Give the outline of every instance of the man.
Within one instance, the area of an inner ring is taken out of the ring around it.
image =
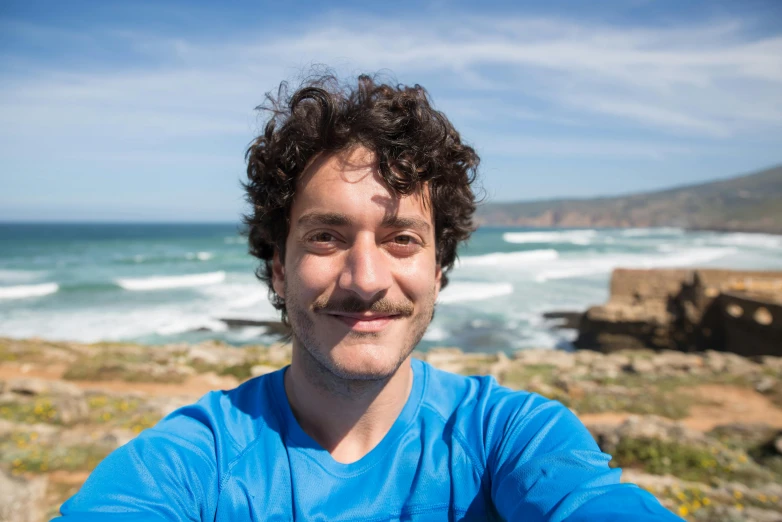
[[[410,356],[431,321],[438,294],[455,260],[457,244],[471,234],[475,200],[471,188],[479,160],[442,113],[433,110],[422,87],[391,87],[362,75],[355,87],[341,87],[334,78],[315,79],[288,97],[284,89],[265,106],[273,116],[247,153],[250,252],[262,261],[257,276],[269,285],[272,301],[292,328],[292,361],[290,367],[252,380],[231,391],[210,393],[194,405],[180,409],[105,459],[77,494],[61,507],[65,520],[169,521],[190,520],[452,521],[677,520],[649,494],[632,485],[623,484],[582,424],[562,405],[533,394],[508,390],[489,377],[468,378],[440,371]]]

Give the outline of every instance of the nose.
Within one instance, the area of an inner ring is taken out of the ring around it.
[[[378,294],[389,289],[392,283],[392,276],[388,257],[376,243],[374,235],[366,235],[357,238],[348,253],[345,266],[339,280],[340,287],[354,293],[363,300],[368,302],[373,300]]]

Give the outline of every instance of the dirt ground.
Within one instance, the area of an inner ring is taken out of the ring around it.
[[[689,428],[703,432],[709,431],[716,426],[735,422],[748,423],[763,423],[782,429],[782,409],[778,408],[764,395],[751,389],[727,385],[707,384],[681,390],[700,399],[690,409],[690,415],[680,421]],[[153,396],[183,396],[195,399],[212,390],[234,388],[238,383],[237,379],[231,376],[219,376],[213,373],[193,375],[182,384],[124,382],[126,381],[69,381],[82,389],[115,393],[140,393]],[[2,363],[0,367],[0,379],[28,377],[50,380],[60,380],[66,369],[66,365],[53,365],[43,366],[26,364]],[[620,424],[632,414],[617,412],[591,414],[582,414],[578,417],[586,424]]]

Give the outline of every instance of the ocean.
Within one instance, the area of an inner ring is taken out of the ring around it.
[[[253,275],[257,264],[235,224],[0,224],[0,336],[91,342],[108,340],[158,344],[218,339],[236,346],[274,342],[276,338],[260,326],[229,328],[221,319],[277,320],[279,316],[268,301],[266,288]],[[586,229],[559,230],[483,227],[460,252],[460,261],[451,273],[451,283],[440,295],[434,320],[418,348],[425,350],[435,346],[455,346],[467,351],[512,351],[529,348],[569,348],[576,332],[557,329],[541,315],[546,311],[579,310],[606,301],[611,270],[617,267],[679,267],[702,266],[749,269],[782,269],[782,236],[736,233],[690,232],[675,228],[645,229]]]

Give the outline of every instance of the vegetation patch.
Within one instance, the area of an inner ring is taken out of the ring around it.
[[[555,379],[557,369],[554,365],[544,364],[537,364],[521,365],[515,364],[502,374],[502,385],[516,389],[525,389],[531,391],[536,391],[529,389],[533,386],[541,384],[551,385]]]
[[[232,376],[236,377],[240,381],[244,381],[248,379],[252,376],[251,369],[256,363],[246,361],[240,364],[226,367],[222,368],[219,372],[219,375],[228,376]]]
[[[33,431],[18,431],[0,437],[0,465],[12,474],[33,473],[43,473],[58,470],[74,471],[81,470],[88,471],[92,469],[114,449],[99,443],[64,446],[57,444],[48,445],[40,443],[38,433]]]
[[[626,394],[606,393],[588,393],[578,398],[565,397],[559,400],[564,404],[582,414],[593,413],[622,412],[647,415],[656,415],[673,419],[681,419],[688,416],[690,408],[694,402],[693,398],[683,394],[675,396],[669,393],[654,390],[647,393],[639,393],[635,391],[630,391]]]
[[[741,522],[748,518],[743,514],[749,506],[773,512],[780,512],[779,496],[759,492],[745,493],[740,489],[734,488],[715,489],[704,486],[692,486],[666,485],[661,487],[648,487],[644,488],[661,500],[664,505],[687,520],[708,522],[717,520],[725,522]]]
[[[87,401],[89,409],[88,421],[92,424],[105,425],[129,429],[137,434],[146,429],[155,425],[162,417],[159,413],[146,407],[145,403],[136,398],[129,398],[100,394],[92,394]]]
[[[710,447],[690,445],[650,438],[623,438],[612,452],[613,458],[611,465],[615,467],[639,468],[648,473],[660,475],[673,475],[684,480],[712,484],[722,481],[738,482],[748,485],[762,485],[778,479],[773,473],[759,466],[750,459],[746,453],[720,449],[715,446]]]
[[[25,400],[11,401],[0,403],[0,419],[18,423],[31,424],[40,423],[59,424],[60,420],[57,407],[52,397],[46,396],[40,396],[32,400]]]
[[[70,366],[63,376],[64,379],[82,381],[106,381],[117,380],[129,382],[150,382],[173,383],[183,383],[186,377],[184,373],[166,369],[166,367],[158,367],[156,372],[130,364],[119,363],[115,361],[107,362],[100,359],[94,360],[81,360]]]

